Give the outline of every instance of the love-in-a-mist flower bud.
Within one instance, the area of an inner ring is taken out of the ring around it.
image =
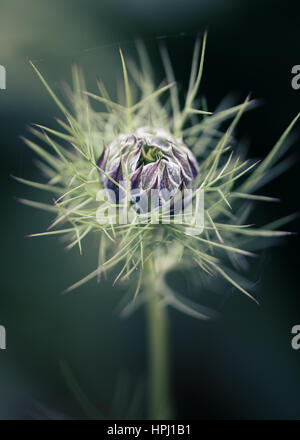
[[[121,134],[105,148],[97,163],[98,167],[106,173],[99,171],[100,179],[104,187],[114,191],[118,204],[126,194],[123,188],[129,185],[130,194],[134,194],[135,200],[148,199],[152,197],[153,192],[157,194],[157,203],[161,206],[166,202],[172,201],[177,194],[185,189],[188,185],[199,173],[197,161],[190,149],[179,139],[173,138],[166,130],[143,127],[128,135]]]

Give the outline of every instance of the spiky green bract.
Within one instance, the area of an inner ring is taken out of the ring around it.
[[[73,70],[73,90],[68,90],[72,108],[71,112],[58,99],[35,66],[31,64],[63,114],[63,119],[56,119],[60,128],[50,128],[38,125],[30,130],[39,141],[25,140],[26,144],[42,159],[40,166],[46,178],[43,184],[21,179],[17,179],[23,183],[48,191],[55,195],[55,202],[47,205],[22,199],[23,203],[55,213],[55,218],[46,232],[37,233],[30,236],[63,235],[68,242],[68,249],[77,245],[81,253],[83,239],[92,232],[99,243],[99,260],[95,265],[95,270],[66,290],[68,292],[112,268],[118,269],[114,282],[131,278],[136,279],[136,286],[131,295],[135,299],[143,286],[143,267],[149,259],[153,260],[156,282],[162,287],[156,290],[165,304],[170,304],[185,312],[197,317],[204,318],[208,316],[206,309],[202,309],[171,290],[165,280],[166,273],[178,266],[187,267],[198,267],[202,274],[219,275],[243,293],[252,297],[245,287],[239,273],[245,266],[245,259],[262,246],[261,237],[280,237],[289,233],[272,229],[282,226],[290,217],[266,226],[257,228],[247,224],[247,219],[254,202],[271,202],[276,200],[256,192],[286,167],[286,161],[279,162],[286,148],[284,142],[300,115],[295,117],[267,157],[260,162],[243,159],[243,148],[233,137],[235,128],[245,111],[253,107],[253,102],[246,98],[242,104],[212,113],[199,106],[199,87],[202,75],[206,37],[205,33],[201,49],[200,39],[196,40],[189,85],[182,109],[180,105],[178,89],[166,49],[162,47],[162,57],[168,81],[157,89],[154,84],[150,61],[142,43],[138,42],[137,46],[141,68],[131,61],[126,65],[122,52],[121,57],[124,80],[125,103],[112,101],[102,82],[98,81],[99,95],[87,92],[82,75],[76,66]],[[186,225],[139,223],[133,218],[130,224],[113,224],[109,221],[101,226],[96,219],[97,208],[106,201],[97,201],[97,194],[101,186],[98,174],[105,172],[96,165],[105,145],[109,145],[119,134],[130,134],[145,126],[165,130],[175,137],[181,139],[191,149],[198,161],[200,171],[194,183],[194,198],[200,190],[204,191],[205,209],[204,232],[200,235],[189,235]],[[102,111],[96,111],[90,107],[90,99],[103,105]],[[139,294],[139,301],[124,309],[124,314],[148,296]]]

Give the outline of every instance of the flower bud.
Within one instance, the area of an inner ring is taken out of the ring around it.
[[[114,191],[118,204],[125,196],[124,185],[128,191],[128,181],[130,193],[135,195],[137,201],[143,198],[150,197],[150,190],[156,190],[158,202],[160,206],[171,200],[189,184],[197,175],[199,171],[197,161],[190,149],[180,139],[176,139],[164,130],[144,127],[129,135],[121,134],[105,148],[97,163],[98,167],[106,173],[104,174],[99,169],[100,180],[104,187]]]

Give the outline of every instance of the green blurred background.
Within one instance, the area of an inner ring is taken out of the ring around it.
[[[28,55],[45,76],[54,90],[59,93],[61,80],[71,81],[71,62],[80,63],[86,75],[89,90],[96,91],[95,77],[100,76],[114,96],[115,82],[121,75],[118,47],[119,43],[126,55],[135,55],[134,39],[141,36],[149,49],[158,82],[164,77],[157,48],[158,40],[164,39],[173,61],[177,80],[186,87],[195,35],[209,24],[209,37],[202,92],[207,98],[209,108],[213,109],[226,94],[233,93],[240,101],[251,91],[253,97],[262,98],[262,105],[245,117],[237,131],[251,140],[250,155],[263,157],[300,109],[300,91],[293,90],[290,83],[292,66],[300,63],[299,7],[298,2],[218,0],[165,0],[140,1],[136,0],[86,1],[0,0],[0,63],[7,69],[7,90],[0,90],[1,134],[1,188],[3,204],[1,211],[1,272],[0,323],[7,329],[7,350],[0,350],[0,419],[65,418],[81,419],[88,417],[70,391],[62,372],[61,361],[67,362],[74,376],[93,404],[108,417],[123,417],[122,407],[111,412],[112,399],[120,400],[115,390],[121,393],[126,403],[132,399],[138,380],[146,380],[147,343],[143,308],[126,320],[120,320],[116,308],[127,287],[113,289],[110,282],[91,283],[69,295],[60,296],[63,289],[93,269],[96,249],[92,239],[84,248],[85,256],[79,257],[77,250],[67,253],[59,241],[51,238],[25,239],[25,234],[45,230],[50,219],[50,215],[18,204],[13,197],[18,196],[39,200],[44,195],[12,181],[10,174],[32,179],[40,177],[33,156],[18,138],[32,122],[55,126],[54,116],[60,116],[57,109],[26,60]],[[225,297],[219,321],[205,323],[170,310],[172,341],[173,392],[177,418],[222,419],[300,419],[300,351],[291,350],[291,327],[300,322],[298,237],[291,237],[281,247],[266,249],[249,277],[256,285],[256,296],[261,303],[259,307],[224,283],[221,294]],[[273,219],[299,210],[299,165],[297,161],[299,141],[297,137],[292,152],[296,163],[288,172],[266,188],[265,194],[280,197],[283,203],[272,206],[258,205],[255,220],[263,224]],[[201,300],[201,293],[189,287],[189,296]],[[289,229],[297,231],[297,224],[291,224]],[[144,417],[142,405],[137,416]]]

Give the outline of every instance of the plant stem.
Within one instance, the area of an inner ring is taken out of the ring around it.
[[[149,340],[149,393],[150,397],[149,406],[149,413],[150,419],[170,419],[172,416],[170,392],[169,352],[168,335],[168,321],[165,306],[160,303],[157,281],[151,261],[146,264],[145,270],[147,289],[151,288],[151,295],[148,300],[147,305],[148,334]]]

